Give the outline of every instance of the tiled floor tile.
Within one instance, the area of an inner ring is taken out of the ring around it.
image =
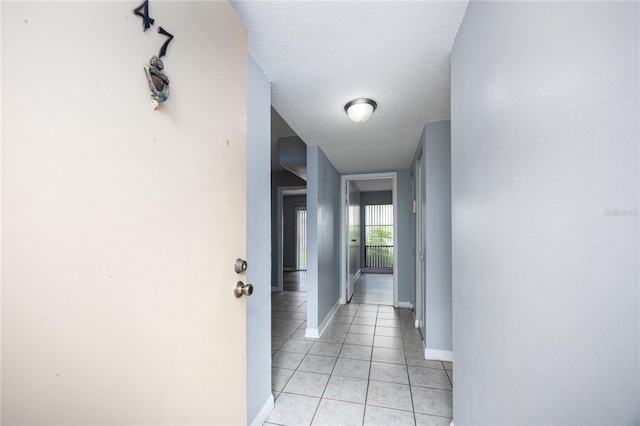
[[[399,349],[403,349],[403,343],[401,338],[381,336],[375,336],[373,345],[377,347],[381,347]]]
[[[376,362],[372,362],[370,373],[370,380],[389,382],[409,385],[409,381],[407,373],[407,369],[406,365]]]
[[[391,319],[382,319],[378,318],[376,324],[377,326],[381,326],[390,327],[400,328],[400,324],[399,320]]]
[[[297,327],[283,326],[272,327],[272,337],[289,338],[297,329]]]
[[[422,367],[410,366],[409,369],[409,376],[411,381],[411,385],[414,385],[447,390],[452,390],[451,384],[444,369],[435,369]]]
[[[373,405],[381,407],[409,411],[413,410],[411,399],[411,393],[408,385],[374,381],[370,379],[367,397],[367,405]]]
[[[272,366],[274,367],[295,370],[298,366],[304,357],[304,354],[289,352],[277,351],[272,357]]]
[[[410,350],[419,351],[424,350],[424,348],[422,340],[417,338],[411,338],[403,337],[403,345],[405,350]]]
[[[414,414],[411,412],[385,408],[367,405],[365,411],[364,425],[367,426],[395,425],[400,426],[414,425]]]
[[[289,319],[283,322],[278,326],[294,327],[298,328],[299,327],[305,323],[306,323],[306,320],[300,319]]]
[[[367,379],[369,375],[370,361],[359,360],[355,360],[344,358],[339,358],[335,365],[334,369],[332,374],[340,376],[359,378]]]
[[[332,371],[336,362],[336,358],[316,355],[309,355],[309,354],[304,357],[297,370],[308,372],[311,372],[327,374],[331,374]]]
[[[449,379],[451,384],[453,385],[453,370],[445,370]]]
[[[404,351],[401,349],[383,348],[377,347],[373,347],[372,358],[373,361],[400,364],[406,364]]]
[[[363,325],[352,324],[349,330],[349,333],[365,334],[369,334],[370,335],[374,334],[375,328],[375,326],[371,326]]]
[[[330,376],[326,374],[320,374],[300,371],[296,371],[292,376],[282,391],[286,393],[318,397],[321,397],[328,382]]]
[[[345,340],[347,332],[341,332],[325,331],[322,335],[318,340],[321,341],[332,342],[337,343],[341,343]]]
[[[272,368],[272,390],[278,392],[282,391],[284,387],[293,374],[294,370],[283,369],[277,368]]]
[[[339,355],[340,358],[345,358],[365,360],[371,360],[372,347],[368,346],[356,345],[344,344],[341,351]]]
[[[357,334],[353,333],[348,333],[344,342],[346,344],[351,344],[369,346],[373,345],[374,335]]]
[[[309,349],[310,349],[314,342],[309,340],[298,340],[290,339],[280,347],[280,350],[288,352],[307,353]]]
[[[449,426],[452,419],[445,417],[433,416],[425,414],[415,413],[416,423],[417,426]]]
[[[392,311],[385,312],[379,310],[378,313],[378,319],[389,319],[396,320],[400,319],[399,313]]]
[[[305,327],[301,327],[295,331],[290,337],[290,339],[301,340],[311,341],[313,344],[313,342],[318,339],[313,339],[305,337],[306,333],[306,329]]]
[[[283,425],[310,425],[316,410],[321,399],[312,397],[282,393],[277,399],[275,407],[267,419],[268,422]]]
[[[444,390],[428,388],[416,386],[411,386],[411,391],[413,399],[414,411],[417,413],[430,414],[445,417],[452,417],[452,392]]]
[[[385,327],[377,326],[375,330],[375,335],[385,336],[390,337],[402,337],[401,333],[400,328]]]
[[[446,361],[442,361],[442,363],[445,369],[449,370],[453,370],[453,363],[451,362]]]
[[[325,333],[330,332],[338,332],[345,333],[349,331],[351,324],[345,323],[331,323],[333,324],[329,325],[325,331]]]
[[[365,311],[372,311],[377,313],[378,309],[378,305],[368,304],[361,304],[359,307],[358,312]]]
[[[333,324],[351,324],[353,320],[353,318],[352,316],[348,316],[340,315],[337,314],[332,321]]]
[[[377,317],[377,311],[361,310],[359,309],[356,314],[355,317],[375,318]]]
[[[286,338],[272,337],[271,340],[272,346],[272,350],[274,349],[276,350],[280,348],[287,340]]]
[[[408,365],[415,366],[432,368],[437,369],[442,369],[442,365],[440,361],[428,360],[424,359],[424,351],[417,351],[405,350],[405,357]]]
[[[364,325],[375,326],[376,322],[376,318],[373,318],[356,316],[353,320],[352,324]]]
[[[341,401],[322,399],[313,420],[312,425],[326,425],[333,426],[337,425],[346,426],[358,426],[362,425],[365,405]]]
[[[307,314],[305,313],[293,313],[288,317],[292,319],[297,319],[306,320],[307,316]]]
[[[308,352],[308,354],[326,356],[337,357],[341,349],[342,344],[338,343],[325,342],[315,341]]]
[[[327,398],[332,399],[357,403],[365,403],[368,384],[368,379],[361,379],[332,375],[326,388],[323,398]]]

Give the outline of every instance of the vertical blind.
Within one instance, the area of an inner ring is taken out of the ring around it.
[[[296,214],[296,233],[297,237],[296,242],[296,268],[300,271],[307,271],[307,215],[306,204],[295,204]]]
[[[394,230],[393,215],[393,205],[367,205],[365,208],[365,267],[370,268],[393,268],[393,234]]]

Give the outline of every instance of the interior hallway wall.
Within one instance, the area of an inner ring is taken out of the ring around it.
[[[307,145],[308,182],[307,193],[308,249],[307,297],[307,312],[308,320],[307,329],[318,330],[333,308],[339,303],[340,291],[340,264],[339,249],[340,239],[340,176],[330,161],[318,145]]]
[[[423,159],[425,163],[424,170],[425,202],[425,253],[426,259],[425,272],[426,286],[425,297],[426,347],[428,356],[437,357],[438,351],[452,352],[452,265],[451,232],[451,122],[447,120],[426,124],[421,139],[424,151]]]
[[[411,276],[412,230],[412,179],[409,169],[397,170],[397,184],[398,192],[397,196],[398,210],[398,221],[396,229],[398,233],[398,245],[396,249],[398,252],[398,301],[401,306],[409,307],[411,300]]]
[[[271,86],[269,80],[253,59],[249,56],[249,64],[247,130],[247,246],[247,282],[254,286],[254,292],[247,300],[247,420],[252,421],[271,398],[271,285],[270,274],[271,270],[270,195],[270,182]]]
[[[454,423],[462,424],[640,424],[639,220],[639,2],[470,2],[452,51],[452,176],[454,344]]]

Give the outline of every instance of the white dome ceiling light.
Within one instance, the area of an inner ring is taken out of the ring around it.
[[[360,98],[349,101],[344,108],[350,119],[355,122],[362,122],[366,121],[371,117],[377,106],[376,102],[370,99],[366,98]]]

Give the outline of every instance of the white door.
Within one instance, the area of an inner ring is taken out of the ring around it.
[[[2,52],[2,424],[246,424],[246,297],[236,299],[233,289],[247,275],[234,272],[234,261],[245,256],[247,45],[246,30],[228,2],[149,2],[149,15],[156,23],[143,33],[142,19],[131,11],[143,2],[1,2]],[[157,32],[160,26],[175,36],[163,59],[172,92],[156,112],[152,108],[144,68],[167,38]]]

